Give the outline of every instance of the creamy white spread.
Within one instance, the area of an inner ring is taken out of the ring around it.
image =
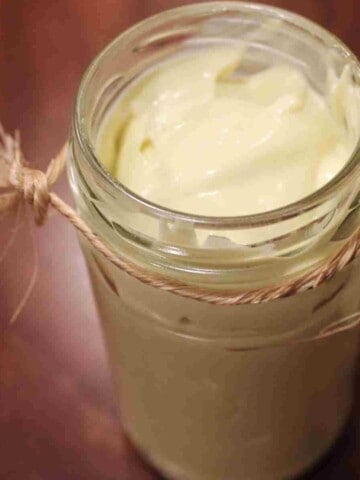
[[[245,215],[268,211],[292,203],[315,191],[334,177],[347,162],[354,148],[359,128],[358,113],[353,111],[348,97],[350,71],[345,70],[340,80],[330,79],[329,92],[326,98],[315,91],[300,71],[287,65],[277,65],[253,75],[237,75],[236,70],[241,64],[242,51],[229,47],[218,47],[182,57],[160,66],[137,85],[123,104],[122,134],[117,149],[110,151],[115,157],[114,175],[129,188],[138,194],[162,206],[188,213],[216,216]],[[105,161],[110,154],[105,133],[100,150]],[[112,129],[119,128],[119,119],[114,118]]]

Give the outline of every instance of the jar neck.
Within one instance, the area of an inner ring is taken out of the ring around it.
[[[73,138],[71,145],[70,178],[79,211],[94,232],[117,253],[142,266],[155,272],[199,286],[215,288],[256,288],[288,280],[319,266],[329,258],[353,232],[359,223],[356,195],[357,189],[355,182],[349,183],[342,193],[341,199],[329,201],[304,214],[304,225],[293,230],[292,225],[298,225],[299,218],[283,220],[288,224],[289,230],[287,234],[251,245],[238,245],[229,241],[227,234],[231,234],[234,230],[210,230],[202,229],[175,221],[150,216],[139,209],[135,209],[125,200],[117,199],[117,210],[111,210],[111,193],[97,183],[98,177],[87,170],[88,163]],[[203,238],[206,230],[207,240],[197,240]],[[317,210],[318,216],[314,217]]]

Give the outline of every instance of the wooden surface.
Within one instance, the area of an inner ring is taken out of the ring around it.
[[[0,259],[0,480],[154,480],[160,478],[138,458],[121,433],[98,321],[83,261],[73,229],[55,215],[43,229],[34,231],[39,251],[39,274],[35,289],[21,316],[12,328],[6,330],[6,323],[29,276],[33,264],[31,230],[27,224],[20,224],[18,234],[6,260]],[[95,54],[120,32],[138,20],[163,9],[192,2],[161,0],[0,0],[0,118],[8,129],[21,128],[24,151],[37,165],[44,166],[67,138],[74,96],[83,71]],[[273,0],[275,4],[301,13],[321,23],[341,37],[356,53],[360,55],[360,0]],[[329,456],[306,480],[354,480],[360,478],[360,403],[347,430]],[[66,178],[62,178],[57,188],[66,199],[70,200]],[[0,224],[0,242],[10,233],[8,221]]]

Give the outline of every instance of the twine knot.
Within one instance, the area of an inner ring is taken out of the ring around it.
[[[0,125],[0,136],[1,140],[0,149],[0,160],[2,160],[2,167],[7,171],[2,175],[7,179],[5,186],[12,188],[16,192],[10,191],[3,198],[3,209],[10,206],[17,201],[22,200],[31,206],[33,210],[35,221],[39,226],[45,223],[50,205],[52,200],[50,189],[60,175],[64,167],[66,158],[66,145],[61,151],[58,156],[53,159],[48,166],[46,172],[29,167],[25,160],[20,148],[20,140],[19,135],[12,137],[4,132]]]
[[[14,162],[10,169],[9,180],[11,184],[22,196],[25,201],[33,207],[35,222],[39,225],[45,224],[50,203],[49,183],[47,174],[39,170],[24,166],[22,162]]]

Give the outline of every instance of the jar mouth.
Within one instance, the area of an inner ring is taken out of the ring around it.
[[[145,26],[151,27],[182,14],[192,13],[194,9],[203,14],[218,14],[265,11],[273,16],[290,22],[315,38],[319,37],[329,47],[336,47],[337,52],[350,63],[358,72],[360,79],[360,62],[350,49],[336,36],[314,22],[294,13],[278,8],[255,3],[219,1],[188,5],[165,11],[141,21],[115,38],[92,62],[83,76],[76,99],[74,117],[74,132],[77,141],[90,166],[113,192],[114,196],[123,195],[140,206],[142,210],[153,216],[211,228],[253,228],[269,225],[280,220],[286,220],[311,210],[329,199],[350,179],[360,174],[360,137],[351,155],[344,166],[330,181],[314,192],[294,202],[272,210],[255,214],[235,216],[209,216],[186,213],[165,207],[143,197],[131,190],[118,180],[104,167],[97,154],[95,145],[90,136],[84,121],[86,95],[92,80],[103,60],[112,52],[113,48],[123,42],[129,42],[136,32]]]

